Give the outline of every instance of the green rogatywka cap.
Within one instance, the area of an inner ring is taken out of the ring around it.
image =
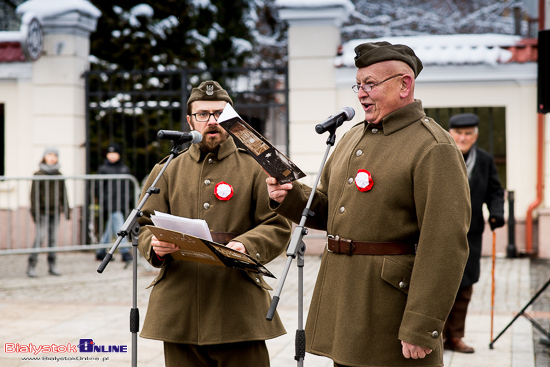
[[[190,96],[187,102],[188,109],[192,102],[201,100],[210,101],[225,101],[232,105],[233,105],[233,102],[226,90],[223,89],[219,83],[215,81],[210,80],[202,83],[197,88],[193,88]]]
[[[357,68],[362,68],[382,61],[397,60],[402,61],[408,64],[414,72],[416,78],[423,68],[423,65],[421,61],[410,47],[398,44],[394,45],[388,42],[384,41],[382,42],[364,43],[357,46],[354,50],[356,54],[355,59],[355,64]]]

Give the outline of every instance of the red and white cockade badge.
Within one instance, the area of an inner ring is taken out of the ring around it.
[[[372,188],[373,184],[373,182],[371,174],[369,171],[363,169],[359,169],[357,174],[355,178],[355,183],[357,187],[360,192],[364,192],[368,191]]]
[[[216,184],[214,189],[215,191],[215,196],[220,200],[225,201],[230,200],[234,193],[232,186],[231,185],[223,181]]]

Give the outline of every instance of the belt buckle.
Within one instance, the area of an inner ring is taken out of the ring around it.
[[[339,243],[339,237],[337,234],[336,236],[332,235],[327,235],[326,244],[326,248],[328,252],[334,253],[338,253],[331,250],[330,249],[328,245],[328,241],[329,239],[338,241]],[[338,249],[339,251],[339,248]]]

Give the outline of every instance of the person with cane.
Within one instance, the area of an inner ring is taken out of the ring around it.
[[[451,116],[449,123],[449,131],[463,155],[466,164],[470,189],[472,216],[470,227],[467,237],[470,251],[465,270],[456,299],[445,326],[445,349],[451,350],[462,353],[474,353],[474,348],[464,343],[463,339],[465,332],[465,322],[467,311],[473,292],[473,285],[480,279],[480,262],[482,247],[482,234],[485,228],[485,221],[483,215],[482,206],[486,204],[490,214],[489,219],[489,225],[493,233],[493,243],[495,229],[504,226],[504,191],[498,178],[497,171],[493,158],[486,152],[475,145],[478,135],[479,116],[471,113],[464,113]]]

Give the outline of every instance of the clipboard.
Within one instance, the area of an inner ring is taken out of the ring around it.
[[[269,277],[276,278],[271,272],[255,259],[246,254],[227,247],[218,243],[191,235],[176,231],[150,225],[146,225],[156,238],[162,241],[176,244],[181,250],[170,254],[174,259],[233,268],[245,271],[249,271],[261,274]]]

